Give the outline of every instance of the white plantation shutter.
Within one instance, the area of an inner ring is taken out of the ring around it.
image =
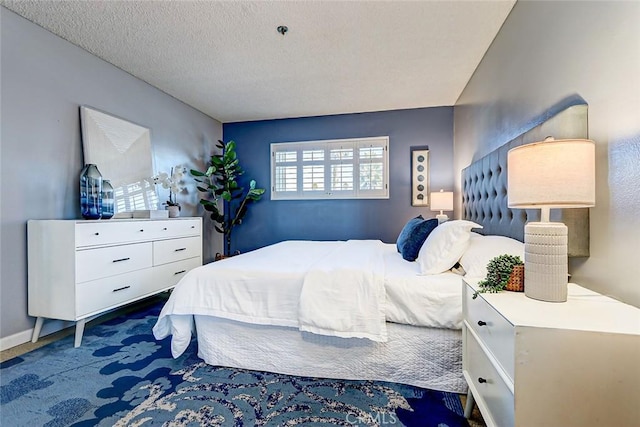
[[[325,188],[325,170],[324,165],[325,153],[322,148],[314,147],[310,149],[302,149],[302,180],[303,186],[302,191],[307,194],[319,192],[323,192]]]
[[[272,157],[274,160],[272,169],[273,171],[272,180],[273,186],[279,193],[296,193],[298,184],[297,173],[297,151],[284,151],[272,152]]]
[[[336,143],[334,148],[329,146],[330,158],[330,186],[331,192],[341,192],[341,196],[353,196],[354,184],[354,148],[351,143],[340,144]]]
[[[359,165],[359,192],[362,194],[367,194],[371,196],[385,194],[386,192],[387,179],[385,178],[386,168],[386,156],[385,147],[364,142],[358,145]]]
[[[388,137],[281,143],[271,143],[271,200],[373,198],[388,198]]]

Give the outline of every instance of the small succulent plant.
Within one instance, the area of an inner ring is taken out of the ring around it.
[[[496,293],[505,289],[509,280],[509,278],[515,266],[524,264],[522,260],[519,256],[515,256],[507,254],[503,254],[491,259],[487,266],[487,274],[486,278],[478,283],[479,289],[474,293],[473,298],[474,300],[478,295],[478,294],[483,292]]]

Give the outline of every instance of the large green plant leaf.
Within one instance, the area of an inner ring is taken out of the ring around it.
[[[210,213],[210,217],[214,222],[214,229],[226,236],[227,254],[230,250],[230,235],[235,226],[241,224],[243,219],[247,212],[247,206],[251,203],[259,200],[264,193],[266,189],[256,188],[256,180],[250,180],[249,188],[246,190],[237,182],[237,178],[245,173],[240,165],[236,150],[235,140],[224,143],[220,139],[216,145],[222,152],[211,155],[208,167],[205,172],[192,169],[191,173],[195,181],[201,184],[197,186],[198,191],[209,194],[207,198],[202,198],[200,202],[206,211]],[[217,208],[221,199],[227,205],[225,209]]]

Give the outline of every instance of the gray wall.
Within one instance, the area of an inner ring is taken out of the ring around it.
[[[222,133],[222,124],[211,118],[5,9],[0,7],[1,31],[1,206],[0,339],[33,328],[34,319],[27,316],[27,273],[26,222],[30,219],[79,219],[79,173],[83,165],[79,115],[79,105],[85,104],[127,119],[150,128],[155,166],[160,171],[168,171],[172,165],[183,163],[193,167],[202,168]],[[192,185],[188,194],[179,195],[183,216],[203,215],[196,204],[199,198]],[[221,245],[218,235],[210,231],[208,217],[205,223],[205,259],[209,261]]]
[[[596,207],[591,209],[591,257],[584,259],[574,259],[569,263],[574,282],[637,306],[640,301],[640,193],[637,189],[640,183],[640,2],[544,2],[518,1],[454,108],[454,168],[456,172],[456,191],[460,190],[460,171],[474,159],[481,157],[530,127],[531,123],[571,99],[582,98],[589,106],[589,137],[597,143]]]

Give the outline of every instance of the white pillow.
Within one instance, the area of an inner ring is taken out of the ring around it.
[[[417,260],[420,266],[421,275],[439,274],[445,272],[455,265],[463,254],[468,245],[472,228],[482,228],[482,226],[473,222],[465,220],[452,220],[439,225],[431,232],[423,244],[419,252]]]
[[[479,277],[484,278],[487,274],[487,264],[494,258],[503,254],[518,256],[524,261],[524,243],[508,237],[491,235],[483,236],[476,233],[471,233],[469,245],[459,261],[466,273],[466,277]]]

